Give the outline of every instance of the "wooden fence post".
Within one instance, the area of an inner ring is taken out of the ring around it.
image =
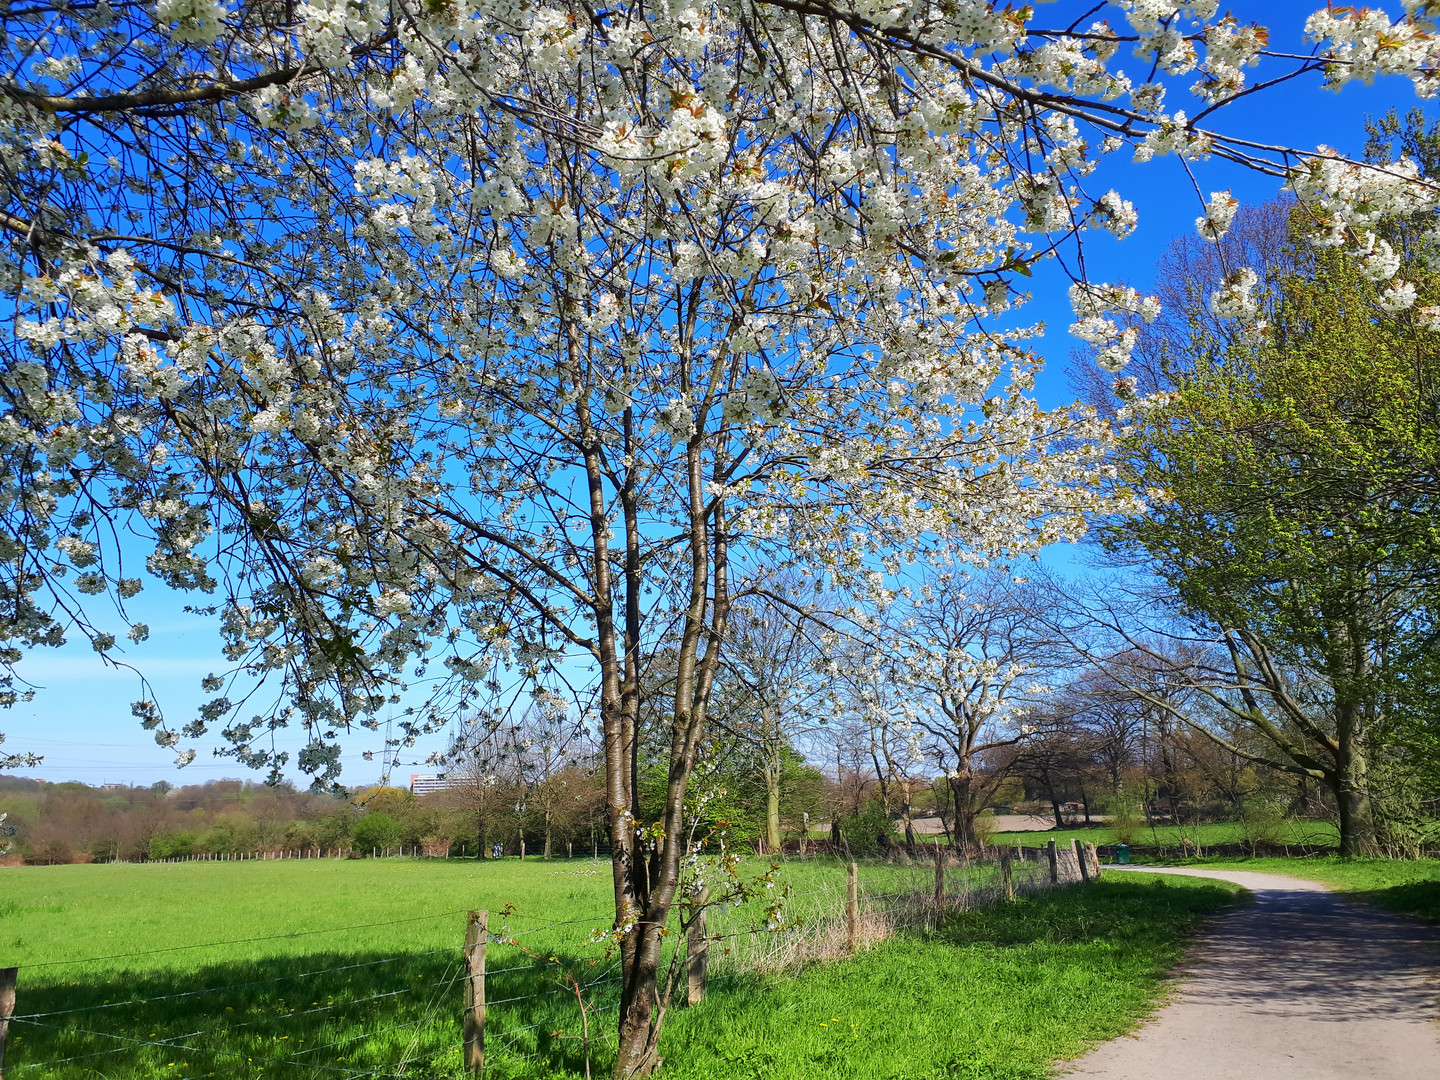
[[[691,919],[687,934],[688,992],[688,1005],[698,1005],[705,999],[708,953],[707,920],[708,888],[704,886],[691,900]]]
[[[0,1080],[3,1080],[3,1072],[6,1042],[8,1035],[9,1018],[13,1015],[16,1001],[16,988],[18,968],[0,968]]]
[[[1047,841],[1046,852],[1049,864],[1050,885],[1058,885],[1059,881],[1058,858],[1058,852],[1054,839]]]
[[[1070,843],[1083,884],[1090,884],[1090,869],[1088,863],[1088,857],[1082,847],[1077,843],[1076,839],[1072,837]]]
[[[1000,857],[1000,865],[1003,894],[1005,901],[1013,901],[1014,894],[1011,861],[1011,857],[1008,851],[1002,851]]]
[[[463,1027],[465,1064],[473,1076],[483,1076],[484,1066],[485,982],[486,945],[488,936],[488,911],[482,910],[468,913],[464,950],[466,969]]]
[[[1093,842],[1088,842],[1084,845],[1085,849],[1085,854],[1090,863],[1092,871],[1092,876],[1091,880],[1097,881],[1101,878],[1102,874],[1096,846]]]
[[[937,840],[935,847],[935,903],[937,914],[937,918],[943,915],[945,904],[945,858],[944,851]]]
[[[858,874],[858,868],[856,862],[852,861],[848,864],[847,875],[847,946],[849,951],[854,952],[857,946],[859,929]]]

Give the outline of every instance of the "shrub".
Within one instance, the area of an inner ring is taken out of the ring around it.
[[[884,836],[893,843],[894,837],[891,817],[884,804],[877,800],[870,800],[862,806],[857,814],[841,822],[841,837],[853,853],[875,853],[879,848],[879,837]]]
[[[148,847],[148,857],[153,860],[188,856],[195,852],[199,839],[194,832],[178,831],[157,834],[151,838]]]
[[[402,831],[398,823],[389,815],[383,812],[375,812],[367,815],[356,824],[353,835],[355,847],[363,852],[372,849],[399,846],[402,840]]]
[[[1111,800],[1109,824],[1117,842],[1129,845],[1134,843],[1138,835],[1145,826],[1145,821],[1140,800],[1129,794],[1123,794]]]

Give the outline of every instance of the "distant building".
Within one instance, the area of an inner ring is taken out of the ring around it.
[[[412,794],[419,796],[431,793],[455,786],[455,782],[443,774],[410,774],[410,790]]]

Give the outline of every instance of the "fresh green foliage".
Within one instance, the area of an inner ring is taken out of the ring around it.
[[[357,849],[362,852],[378,848],[383,849],[397,846],[401,843],[403,836],[400,826],[390,815],[383,812],[374,812],[361,819],[353,829],[353,841]]]
[[[879,838],[883,836],[889,840],[893,838],[894,831],[890,813],[879,799],[872,799],[864,803],[859,812],[842,820],[840,824],[841,837],[850,850],[857,853],[874,853],[879,848]]]
[[[561,982],[567,971],[585,983],[597,1075],[613,1055],[617,985],[603,947],[585,944],[592,930],[608,925],[609,866],[584,860],[424,861],[393,859],[52,867],[6,871],[0,956],[21,966],[18,1014],[87,1009],[12,1027],[7,1066],[85,1055],[67,1065],[16,1072],[34,1078],[245,1076],[336,1078],[408,1062],[413,1075],[458,1076],[460,990],[457,964],[466,908],[489,908],[492,930],[520,943],[489,946],[488,1075],[499,1080],[583,1075],[579,1010]],[[683,1080],[755,1076],[1040,1079],[1049,1063],[1126,1029],[1153,1003],[1159,982],[1201,914],[1229,901],[1237,890],[1210,881],[1152,882],[1128,876],[1090,889],[1064,889],[997,910],[962,913],[929,937],[902,934],[853,959],[784,976],[726,975],[723,960],[705,1006],[678,1010],[663,1039],[667,1075]],[[837,860],[811,859],[782,866],[800,916],[810,919],[842,892],[843,877]],[[862,878],[881,891],[916,867],[862,867]],[[744,926],[745,913],[716,912],[722,930]],[[110,956],[84,965],[63,961]]]
[[[1431,738],[1396,738],[1396,724],[1408,706],[1412,721],[1434,731],[1434,712],[1411,703],[1432,699],[1433,645],[1440,600],[1434,586],[1440,555],[1434,475],[1440,464],[1440,345],[1427,314],[1397,310],[1374,279],[1374,260],[1402,258],[1382,240],[1369,260],[1323,250],[1304,271],[1283,277],[1273,295],[1270,328],[1226,341],[1198,332],[1163,398],[1136,412],[1117,459],[1121,482],[1148,497],[1148,513],[1112,519],[1098,530],[1103,544],[1151,570],[1175,592],[1177,611],[1214,645],[1201,685],[1209,706],[1228,715],[1209,730],[1239,757],[1323,782],[1337,804],[1343,854],[1374,853],[1378,844],[1414,850],[1427,839],[1404,816],[1375,805],[1377,771],[1413,777],[1394,805],[1418,805],[1424,780]],[[1405,277],[1431,305],[1440,287],[1434,272],[1411,259]]]

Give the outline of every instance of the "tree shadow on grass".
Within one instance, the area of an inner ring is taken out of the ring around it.
[[[461,1051],[464,980],[460,948],[389,956],[335,951],[201,966],[187,972],[110,972],[96,978],[35,970],[33,983],[21,969],[15,1022],[11,1026],[5,1064],[10,1080],[264,1076],[269,1080],[376,1077],[457,1077],[465,1075]],[[612,962],[595,953],[547,951],[533,958],[508,945],[488,948],[486,1047],[489,1076],[496,1080],[545,1073],[585,1073],[580,1034],[580,1009],[563,973],[572,973],[582,986],[587,1010],[607,1010],[612,1022],[620,985]]]
[[[1345,897],[1364,901],[1394,912],[1417,916],[1436,924],[1440,924],[1440,881],[1429,880],[1409,882],[1387,888],[1348,893]]]
[[[1178,929],[1182,934],[1194,929],[1208,914],[1242,901],[1243,894],[1221,884],[1184,884],[1178,887],[1163,880],[1153,882],[1106,879],[1089,886],[1058,889],[1018,898],[1014,902],[954,914],[935,933],[951,944],[1024,945],[1042,943],[1109,942],[1135,944],[1173,939]]]

